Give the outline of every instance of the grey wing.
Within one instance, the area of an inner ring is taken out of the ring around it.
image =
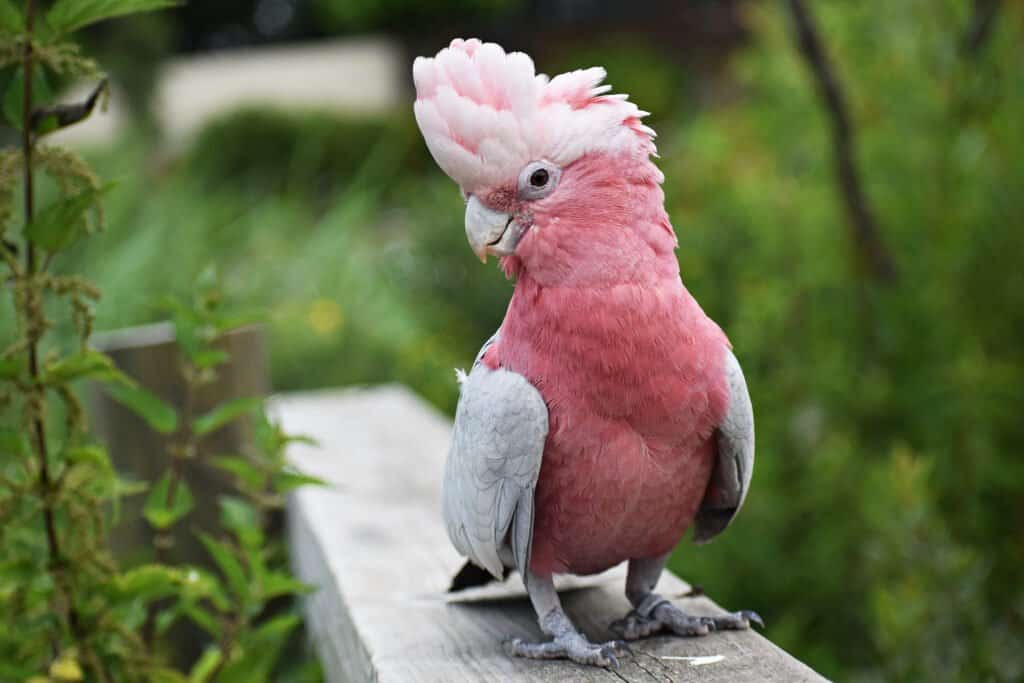
[[[725,369],[729,391],[729,401],[727,414],[715,432],[717,454],[711,480],[706,491],[696,518],[694,540],[698,543],[706,542],[725,530],[740,509],[750,486],[754,462],[754,424],[752,407],[746,383],[740,365],[732,352],[728,351]]]
[[[463,379],[443,485],[443,515],[449,537],[458,551],[499,579],[506,564],[512,564],[525,576],[532,541],[535,489],[548,429],[548,410],[540,394],[521,374],[499,368],[492,370],[480,362],[483,353],[493,341],[493,337],[483,348],[468,376]]]

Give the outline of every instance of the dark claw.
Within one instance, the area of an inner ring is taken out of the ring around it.
[[[616,653],[624,653],[635,657],[635,652],[632,648],[626,641],[621,640],[617,640],[612,643],[613,648]]]
[[[708,627],[709,631],[717,631],[717,625],[715,619],[712,617],[700,617],[700,622],[704,625]]]
[[[615,654],[613,647],[607,646],[601,648],[600,655],[609,662],[607,666],[610,666],[614,668],[619,668],[620,664]]]
[[[758,626],[762,629],[766,628],[765,627],[763,619],[755,612],[750,610],[743,610],[739,612],[739,615],[749,621],[749,622]]]

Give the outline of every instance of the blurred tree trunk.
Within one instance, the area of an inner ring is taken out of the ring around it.
[[[863,262],[874,279],[883,282],[892,282],[896,276],[895,266],[882,241],[873,209],[863,190],[859,173],[854,161],[855,145],[855,134],[850,118],[844,92],[826,54],[813,19],[802,0],[789,0],[788,4],[794,25],[799,50],[813,75],[832,124],[832,139],[837,178],[849,222],[852,228],[854,241]]]
[[[963,49],[970,57],[978,54],[984,46],[991,34],[1000,4],[999,0],[975,0],[972,18],[963,38]]]

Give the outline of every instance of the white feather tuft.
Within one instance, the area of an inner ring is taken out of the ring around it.
[[[607,73],[600,66],[564,73],[552,78],[536,73],[532,58],[521,52],[506,53],[498,44],[456,39],[433,58],[418,57],[412,66],[417,95],[414,114],[430,151],[441,168],[468,193],[514,181],[524,164],[543,158],[563,167],[590,152],[639,151],[656,156],[653,129],[638,122],[647,115],[622,94],[608,94],[612,86],[602,83]]]

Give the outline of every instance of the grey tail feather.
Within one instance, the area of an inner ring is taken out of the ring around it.
[[[469,561],[467,561],[453,579],[448,592],[455,592],[471,588],[482,586],[496,580],[487,570],[481,568]],[[509,573],[509,568],[503,568],[502,580],[506,579]]]

